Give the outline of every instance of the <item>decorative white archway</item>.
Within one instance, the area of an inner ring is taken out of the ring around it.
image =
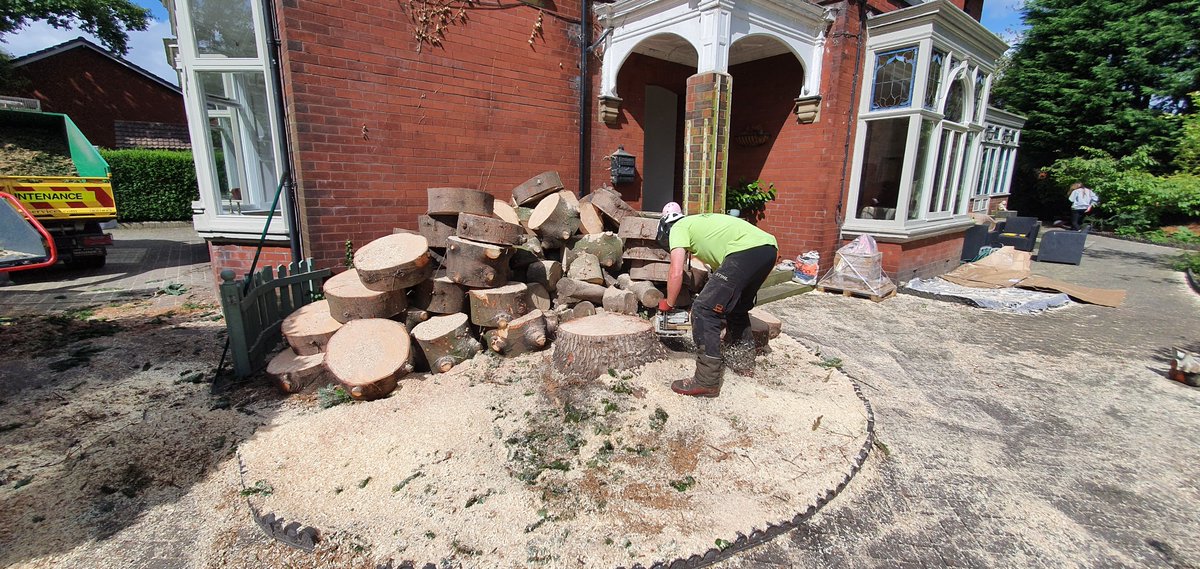
[[[821,66],[826,30],[837,14],[833,10],[821,8],[805,1],[767,0],[619,0],[611,4],[597,5],[595,9],[605,34],[601,78],[600,99],[620,99],[616,90],[617,76],[625,60],[634,52],[643,52],[672,61],[671,55],[656,54],[653,48],[656,37],[677,36],[692,45],[697,60],[675,62],[695,66],[698,73],[727,73],[730,65],[730,47],[738,40],[752,36],[770,36],[800,60],[805,73],[802,97],[820,94]]]

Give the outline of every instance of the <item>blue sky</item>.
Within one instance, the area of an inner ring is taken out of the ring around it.
[[[151,10],[154,20],[146,31],[130,33],[130,50],[125,59],[172,83],[177,83],[176,75],[167,62],[161,38],[172,36],[165,8],[156,0],[135,0],[138,4]],[[57,30],[41,22],[35,22],[20,31],[0,37],[0,48],[14,56],[20,56],[65,42],[80,36],[100,44],[95,38],[77,30]],[[1021,26],[1020,8],[1025,0],[985,0],[981,23],[1011,45],[1017,39]]]

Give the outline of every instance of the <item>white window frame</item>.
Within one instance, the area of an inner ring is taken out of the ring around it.
[[[904,240],[954,229],[971,222],[967,214],[977,181],[987,105],[996,61],[1008,46],[947,0],[934,1],[873,17],[868,26],[867,53],[862,70],[852,173],[850,177],[842,230],[848,234],[865,233]],[[894,219],[858,219],[857,206],[860,198],[867,127],[872,120],[909,117],[909,128]],[[871,109],[874,86],[874,67],[877,55],[914,45],[919,49],[910,106],[876,111]],[[946,96],[952,84],[960,81],[964,89],[964,123],[947,121],[943,114]],[[945,54],[932,110],[924,107],[929,80],[930,59],[935,49]],[[954,144],[953,163],[945,162],[941,172],[934,172],[944,136]],[[917,163],[922,120],[932,121],[933,125],[921,163]],[[951,190],[947,195],[932,195],[936,180],[945,180]],[[913,196],[919,194],[914,219],[908,219]],[[931,202],[954,205],[929,212]],[[913,177],[919,170],[921,187],[913,187]],[[981,83],[977,81],[979,74],[986,74]]]
[[[256,238],[262,233],[267,216],[224,213],[220,202],[215,159],[208,117],[229,113],[225,111],[208,112],[199,76],[203,73],[262,73],[266,92],[266,104],[270,132],[273,138],[280,134],[281,116],[274,93],[277,87],[268,59],[267,24],[262,2],[251,0],[251,10],[255,35],[257,57],[237,58],[214,54],[199,54],[190,9],[192,0],[170,0],[176,30],[180,75],[201,200],[193,203],[193,222],[198,233],[205,237]],[[286,194],[271,219],[267,234],[275,238],[288,236],[287,217],[281,213],[288,207]],[[282,153],[276,139],[271,147],[276,183],[287,158]],[[265,199],[264,206],[269,207],[277,187],[254,187],[245,190]],[[248,178],[246,169],[239,161],[239,174]],[[245,145],[247,141],[237,139],[236,144]]]

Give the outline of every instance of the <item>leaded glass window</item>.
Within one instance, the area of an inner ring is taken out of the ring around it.
[[[924,107],[931,110],[936,108],[936,104],[937,96],[944,64],[946,58],[946,54],[939,50],[933,50],[931,57],[929,69],[926,84]]]
[[[912,90],[916,67],[917,47],[913,46],[876,54],[875,63],[875,75],[871,103],[871,110],[876,110],[910,106],[912,97]]]
[[[985,97],[985,89],[988,75],[978,70],[976,77],[974,98],[975,96],[975,104],[973,122],[977,123],[981,123],[983,119],[983,113]]]
[[[947,96],[943,113],[945,120],[960,123],[965,122],[965,94],[962,80],[956,80],[950,86]]]

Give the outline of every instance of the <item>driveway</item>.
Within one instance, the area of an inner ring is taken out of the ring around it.
[[[858,478],[805,528],[783,537],[724,567],[1200,567],[1200,390],[1165,379],[1173,347],[1200,350],[1200,297],[1163,261],[1176,250],[1092,236],[1082,266],[1033,263],[1035,273],[1082,285],[1128,290],[1127,302],[1118,309],[1078,304],[1043,314],[1009,315],[902,294],[880,303],[815,292],[768,305],[785,322],[784,330],[830,357],[842,357],[847,372],[860,380],[876,414],[877,445]]]
[[[12,284],[0,287],[0,314],[10,316],[48,313],[52,311],[86,307],[126,301],[158,295],[166,302],[184,297],[177,292],[203,293],[215,303],[216,294],[206,246],[190,224],[147,224],[111,230],[115,244],[110,248],[106,265],[99,269],[71,269],[59,264],[48,269],[10,273]]]

